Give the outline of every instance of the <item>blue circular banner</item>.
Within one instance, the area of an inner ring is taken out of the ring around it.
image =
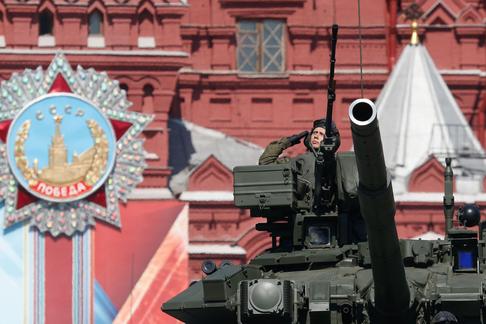
[[[29,192],[35,196],[42,199],[55,202],[69,202],[84,198],[96,191],[105,181],[113,168],[115,161],[116,138],[111,123],[95,105],[76,95],[64,93],[57,93],[44,96],[28,104],[17,116],[13,121],[10,127],[7,138],[7,152],[10,168],[17,181]]]

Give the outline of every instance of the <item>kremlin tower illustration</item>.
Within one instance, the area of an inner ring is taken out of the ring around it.
[[[56,126],[54,135],[49,148],[48,166],[38,171],[37,160],[34,161],[34,172],[37,176],[37,179],[51,185],[67,185],[83,181],[89,185],[96,182],[100,177],[105,168],[108,155],[108,142],[103,131],[94,120],[88,120],[87,123],[90,130],[94,145],[79,155],[75,153],[73,155],[72,163],[68,164],[68,149],[65,143],[61,130],[62,116],[56,115],[54,118]]]

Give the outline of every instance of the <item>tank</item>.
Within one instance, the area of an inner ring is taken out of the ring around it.
[[[257,230],[268,231],[272,238],[272,247],[243,266],[225,262],[218,266],[208,260],[203,265],[204,279],[193,283],[184,291],[162,305],[162,311],[186,323],[300,323],[304,324],[415,323],[485,323],[485,298],[486,277],[483,273],[486,266],[485,242],[486,222],[480,222],[480,211],[475,205],[467,204],[457,210],[458,226],[453,227],[454,205],[451,160],[446,158],[444,206],[445,240],[399,240],[394,220],[395,207],[391,178],[386,169],[375,106],[368,99],[359,99],[350,104],[349,111],[354,148],[354,153],[337,154],[337,205],[326,210],[312,208],[315,204],[308,188],[309,183],[304,181],[293,163],[259,166],[242,166],[234,169],[234,194],[236,207],[250,209],[252,216],[265,218],[267,222],[257,225]],[[348,235],[350,226],[362,226],[349,223],[357,219],[349,216],[356,212],[356,207],[366,222],[367,241],[361,242]]]

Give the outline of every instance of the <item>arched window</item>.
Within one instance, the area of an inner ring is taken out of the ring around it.
[[[89,35],[102,35],[103,33],[103,17],[101,13],[97,10],[95,10],[89,15],[88,20],[88,31]]]
[[[149,11],[145,10],[139,15],[138,19],[139,27],[139,36],[144,37],[149,37],[154,36],[153,16]]]
[[[0,12],[0,47],[5,47],[6,45],[5,41],[4,20],[4,16],[3,12]]]
[[[128,96],[128,91],[129,89],[127,84],[125,83],[121,83],[120,85],[120,89],[124,90]]]
[[[148,10],[144,10],[139,14],[138,19],[138,47],[143,48],[155,48],[154,27],[154,18],[152,14]]]
[[[152,85],[148,84],[143,87],[142,112],[149,113],[153,113],[154,111],[154,102],[153,93],[154,89]]]
[[[48,35],[53,35],[53,15],[49,10],[45,10],[40,13],[39,18],[39,36]]]
[[[4,35],[4,19],[3,12],[0,12],[0,35]]]

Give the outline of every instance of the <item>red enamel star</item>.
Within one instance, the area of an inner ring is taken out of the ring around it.
[[[39,200],[39,199],[28,192],[21,186],[17,184],[17,202],[16,209],[20,209],[30,204]],[[58,73],[51,86],[48,93],[74,93],[71,89],[62,74]],[[132,124],[124,121],[108,118],[114,130],[117,142],[132,126]],[[97,204],[103,207],[107,206],[105,190],[105,186],[103,184],[99,189],[86,198],[86,200]],[[7,143],[7,138],[8,132],[13,120],[11,119],[0,122],[0,139],[3,143]]]

